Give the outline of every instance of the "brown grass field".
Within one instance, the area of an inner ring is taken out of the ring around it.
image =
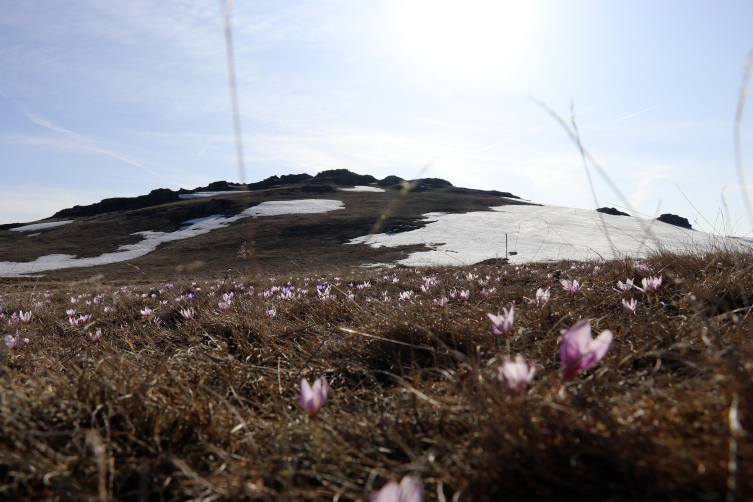
[[[179,500],[368,500],[370,492],[411,472],[422,479],[426,501],[542,500],[750,500],[753,496],[753,353],[750,297],[753,293],[753,255],[719,250],[701,254],[656,254],[644,261],[651,271],[639,271],[631,260],[598,263],[568,262],[522,266],[491,264],[466,267],[376,270],[337,277],[273,275],[184,276],[169,290],[164,283],[132,280],[67,282],[43,279],[6,279],[2,285],[3,333],[16,333],[7,322],[14,311],[32,311],[32,318],[18,330],[31,341],[17,351],[6,349],[0,369],[0,497],[10,500],[174,501]],[[595,333],[610,328],[616,336],[606,357],[593,370],[560,384],[559,331],[586,317],[593,319]],[[498,384],[496,369],[507,348],[485,314],[515,302],[516,316],[509,350],[537,364],[538,372],[523,396],[510,395]],[[295,401],[301,378],[329,380],[330,394],[316,425]],[[651,276],[664,277],[658,295],[618,291],[616,281]],[[538,288],[551,288],[552,299],[543,307],[527,303]],[[468,302],[456,298],[444,307],[434,302],[454,290],[470,290]],[[279,290],[265,300],[262,293],[289,283],[295,292],[293,299],[281,300]],[[565,291],[558,281],[569,277],[585,284],[576,296]],[[93,316],[86,325],[71,326],[67,309]],[[624,312],[620,301],[631,296],[640,302],[636,314]],[[221,294],[235,292],[229,311],[218,310]],[[331,284],[332,299],[320,300],[316,285]],[[437,279],[427,293],[420,291],[424,276]],[[178,310],[190,306],[197,315],[188,322]],[[87,334],[101,328],[102,338],[93,343]],[[416,293],[410,301],[397,300],[404,290]],[[181,294],[195,293],[197,298],[175,301]],[[147,318],[140,313],[146,306],[156,311]],[[263,315],[275,307],[276,319]]]

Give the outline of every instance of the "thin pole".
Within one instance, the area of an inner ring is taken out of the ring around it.
[[[506,232],[505,237],[505,243],[506,251],[505,258],[507,261],[508,257],[508,237]]]
[[[230,93],[234,132],[239,181],[242,185],[245,184],[245,171],[244,158],[239,110],[233,49],[232,36],[232,16],[231,12],[233,0],[220,0],[226,46],[226,52]]]

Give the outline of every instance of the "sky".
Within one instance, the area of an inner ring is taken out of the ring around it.
[[[687,217],[701,230],[747,236],[751,229],[735,167],[733,131],[746,57],[753,47],[752,1],[657,1],[609,2],[588,1],[386,0],[236,1],[233,6],[233,37],[246,181],[254,182],[270,176],[345,168],[361,174],[440,177],[463,187],[507,191],[534,202],[587,209],[603,206],[629,207],[649,217],[668,212]],[[194,188],[216,180],[240,181],[235,151],[220,3],[178,0],[111,2],[76,0],[33,2],[0,2],[0,223],[36,221],[74,204],[90,204],[109,197],[142,195],[156,188]],[[618,194],[591,166],[595,201],[578,148],[549,110],[569,119],[573,107],[582,143],[618,190]],[[749,183],[753,183],[753,103],[749,103],[740,130],[742,157]]]

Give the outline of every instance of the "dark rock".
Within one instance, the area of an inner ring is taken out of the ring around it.
[[[100,202],[85,206],[76,206],[72,208],[64,209],[54,214],[52,218],[64,218],[94,216],[99,214],[147,208],[181,200],[179,195],[200,192],[209,192],[259,190],[271,188],[277,186],[301,182],[313,178],[308,173],[285,175],[280,177],[272,176],[262,181],[248,184],[244,187],[233,185],[226,181],[217,181],[203,187],[198,187],[192,190],[182,189],[175,191],[163,188],[154,190],[147,195],[134,197],[123,197],[105,199]]]
[[[437,178],[424,178],[417,180],[413,180],[418,182],[418,185],[441,186],[450,186],[448,187],[454,186],[448,181],[443,179]]]
[[[395,185],[400,186],[404,179],[394,175],[390,175],[381,180],[377,181],[377,185],[381,187],[391,187]]]
[[[99,214],[106,213],[137,209],[159,205],[171,202],[179,201],[179,192],[175,192],[169,189],[155,189],[147,195],[129,198],[113,198],[105,199],[97,203],[85,206],[75,206],[71,208],[64,209],[54,214],[52,218],[65,218],[91,216]]]
[[[477,194],[484,195],[491,195],[514,199],[523,200],[519,197],[514,195],[509,192],[501,192],[496,190],[492,190],[484,191],[486,190],[464,189],[460,188],[458,189],[453,189],[448,193],[453,193],[461,195]]]
[[[630,216],[629,214],[624,212],[620,211],[613,207],[602,207],[595,210],[599,212],[606,214],[618,216]]]
[[[331,170],[323,171],[317,174],[313,179],[331,181],[338,185],[348,186],[363,185],[367,185],[371,183],[378,182],[376,178],[370,175],[361,175],[352,172],[346,169],[337,169],[335,170]]]
[[[692,229],[692,227],[688,219],[680,216],[668,213],[660,215],[657,219],[659,221],[681,227],[683,228]]]

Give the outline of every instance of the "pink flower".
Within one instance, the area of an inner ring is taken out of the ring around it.
[[[74,304],[78,303],[78,299],[74,297],[71,297],[70,300],[72,304]]]
[[[650,268],[645,264],[638,262],[634,262],[633,266],[634,268],[643,272],[650,272]]]
[[[622,304],[624,308],[628,313],[633,314],[634,314],[637,308],[637,301],[632,298],[628,301],[622,298]]]
[[[566,382],[578,374],[588,370],[597,364],[606,354],[610,347],[614,334],[608,330],[603,331],[595,340],[591,337],[591,320],[587,318],[578,322],[569,329],[560,331],[563,339],[560,353],[563,372],[562,381]]]
[[[78,320],[78,323],[87,324],[91,319],[91,314],[87,315],[83,315],[79,316]]]
[[[504,386],[509,392],[518,395],[522,394],[525,388],[532,380],[537,369],[532,365],[529,367],[523,357],[518,354],[513,362],[509,357],[505,356],[502,364],[498,369],[498,377],[500,384]]]
[[[461,290],[459,294],[461,300],[466,301],[469,299],[470,295],[470,291],[468,290]]]
[[[414,292],[410,291],[404,291],[399,294],[398,299],[400,301],[409,301],[412,297]]]
[[[536,294],[536,303],[542,306],[546,304],[549,300],[551,295],[549,288],[545,291],[544,291],[540,288],[538,288]]]
[[[569,281],[571,280],[564,280],[564,279],[560,281],[564,289],[570,292],[574,295],[578,293],[581,287],[578,282],[577,280]]]
[[[70,317],[75,317],[76,313],[76,310],[74,309],[69,309],[71,310],[66,310],[66,314]]]
[[[545,291],[540,288],[538,288],[536,292],[535,299],[529,299],[525,297],[528,302],[534,304],[538,305],[543,306],[549,301],[551,295],[549,288]]]
[[[643,278],[642,281],[643,288],[637,288],[646,293],[652,292],[656,293],[661,285],[663,277],[659,276],[660,277],[653,277]]]
[[[218,305],[218,309],[222,311],[226,311],[230,309],[231,305],[229,302],[219,302]]]
[[[20,339],[19,336],[18,330],[16,330],[15,338],[11,335],[5,335],[4,338],[7,349],[11,349],[17,352],[20,349],[21,345],[29,343],[29,339],[27,338]]]
[[[311,416],[315,422],[318,418],[319,412],[327,400],[329,387],[326,378],[320,376],[311,387],[305,378],[301,380],[301,393],[297,398],[302,408]]]
[[[442,297],[442,298],[438,300],[436,298],[433,302],[441,307],[445,307],[448,303],[449,302],[447,298],[448,297]]]
[[[620,281],[618,281],[617,285],[619,289],[623,291],[627,291],[631,289],[633,286],[633,279],[626,279],[626,281],[624,284]]]
[[[264,317],[269,319],[273,319],[276,318],[276,309],[270,309],[266,311],[265,312]]]
[[[186,309],[181,309],[180,311],[184,318],[188,320],[194,319],[195,313],[193,309],[194,308],[188,308]]]
[[[142,310],[140,310],[141,315],[145,318],[149,317],[155,313],[156,312],[148,307],[146,307]]]
[[[101,330],[102,329],[98,328],[95,333],[89,332],[89,336],[90,336],[92,342],[95,343],[101,338]]]
[[[511,306],[509,312],[507,309],[503,308],[504,315],[494,315],[488,312],[487,315],[494,325],[493,329],[493,333],[498,335],[509,336],[512,329],[514,318],[514,306]]]
[[[103,310],[105,312],[103,313],[108,313],[108,314],[113,312],[114,311],[113,307],[107,306],[105,306]]]
[[[370,498],[371,502],[423,502],[423,492],[421,480],[413,476],[404,476],[399,485],[395,481],[391,481],[386,484],[379,490],[371,493]]]
[[[19,321],[19,317],[15,311],[10,317],[8,320],[8,324],[10,327],[14,327],[18,325]]]
[[[22,323],[27,324],[30,320],[31,316],[31,312],[29,311],[25,313],[21,310],[19,313],[19,318]]]

